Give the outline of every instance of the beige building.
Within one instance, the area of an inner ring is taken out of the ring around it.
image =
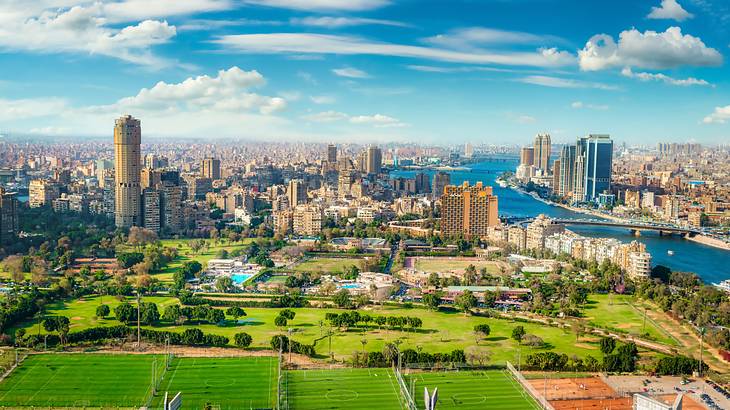
[[[536,168],[541,170],[547,174],[550,170],[551,138],[549,134],[537,134],[535,138],[533,147],[534,149],[534,164]]]
[[[46,205],[50,205],[54,199],[57,199],[60,195],[60,193],[58,185],[47,180],[35,179],[29,183],[29,207],[34,208],[41,207]]]
[[[522,147],[520,153],[520,165],[529,166],[535,165],[534,164],[534,157],[535,151],[533,147]]]
[[[507,240],[509,244],[513,245],[516,249],[520,250],[524,250],[526,247],[526,230],[523,228],[517,225],[508,227],[508,238]]]
[[[221,178],[221,164],[219,159],[213,158],[207,158],[202,161],[201,167],[202,173],[202,177],[211,179],[212,180],[216,180]]]
[[[115,223],[117,227],[126,227],[137,226],[141,224],[141,188],[140,184],[141,160],[140,146],[141,142],[141,126],[140,121],[127,114],[115,120],[114,136],[115,156]]]
[[[548,218],[541,213],[533,222],[529,224],[526,230],[526,242],[525,247],[528,249],[535,249],[540,250],[545,248],[545,239],[551,235],[561,233],[565,231],[565,226],[561,224],[555,224]]]
[[[487,237],[489,227],[499,224],[498,213],[498,197],[493,195],[492,188],[483,186],[481,182],[477,182],[473,187],[467,182],[460,186],[450,185],[444,188],[444,193],[441,197],[441,232],[446,236],[454,236],[463,235],[468,238],[473,237]]]
[[[321,208],[317,206],[299,205],[294,210],[292,218],[292,227],[295,234],[307,236],[316,236],[321,232],[323,219],[323,212]]]
[[[367,151],[366,160],[366,167],[365,171],[369,174],[379,174],[381,170],[382,164],[382,153],[381,149],[375,146],[370,146]]]
[[[307,203],[307,188],[305,183],[301,180],[294,179],[289,181],[287,192],[287,196],[289,201],[290,206],[293,208],[298,205]]]

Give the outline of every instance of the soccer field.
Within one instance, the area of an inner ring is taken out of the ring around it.
[[[44,407],[97,407],[138,408],[144,405],[151,388],[153,366],[156,365],[158,376],[164,369],[165,361],[164,356],[144,355],[63,354],[29,355],[6,379],[0,383],[0,406],[9,407],[31,406]]]
[[[487,371],[431,372],[414,373],[404,377],[409,386],[415,386],[413,395],[418,408],[424,408],[424,386],[432,393],[434,388],[438,388],[438,396],[437,409],[502,409],[506,410],[541,409],[524,389],[503,370],[489,370]]]
[[[276,407],[278,358],[274,357],[248,357],[246,358],[175,358],[163,379],[151,407],[155,409],[161,409],[165,391],[169,392],[169,398],[182,391],[183,408],[202,409],[208,404],[217,409],[268,409]]]
[[[383,368],[371,369],[306,370],[290,371],[286,373],[285,387],[287,391],[288,408],[292,410],[313,410],[336,409],[363,410],[401,410],[398,385],[392,370]]]

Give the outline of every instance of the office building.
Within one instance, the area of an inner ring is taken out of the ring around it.
[[[470,143],[466,143],[464,149],[464,157],[467,158],[472,158],[474,153],[474,149],[472,144]]]
[[[366,160],[366,167],[365,172],[369,174],[378,174],[381,172],[382,162],[382,153],[381,149],[375,146],[370,146],[367,151]]]
[[[115,156],[115,223],[117,227],[123,228],[141,225],[141,206],[140,202],[141,194],[140,180],[141,164],[141,155],[140,151],[141,139],[141,126],[140,121],[127,114],[115,120],[114,136]]]
[[[142,195],[143,217],[143,225],[145,228],[155,232],[160,232],[161,226],[161,221],[160,192],[155,189],[148,188],[143,191]]]
[[[475,237],[486,237],[488,233],[488,228],[498,224],[498,197],[493,195],[492,188],[483,186],[481,182],[477,182],[475,186],[470,186],[468,182],[464,182],[461,186],[450,185],[446,187],[441,198],[441,231],[446,236],[454,236],[463,235],[468,238]]]
[[[219,159],[213,158],[207,158],[203,160],[201,165],[202,175],[203,178],[208,178],[212,180],[216,180],[221,178],[221,164]]]
[[[332,144],[329,144],[327,148],[327,162],[331,164],[336,164],[337,162],[337,149],[336,145]]]
[[[583,157],[583,170],[578,174],[576,166],[576,183],[579,178],[582,179],[582,202],[587,202],[596,200],[599,196],[599,194],[610,191],[612,170],[613,142],[609,135],[596,134],[592,134],[585,137],[580,137],[576,145],[576,157]]]
[[[307,188],[305,183],[301,180],[290,180],[288,185],[287,194],[290,206],[293,208],[298,205],[307,203]]]
[[[520,153],[520,165],[529,166],[535,165],[534,164],[534,159],[535,149],[532,147],[522,147]]]
[[[542,170],[546,174],[550,171],[551,139],[550,134],[537,134],[535,138],[533,147],[534,151],[534,164],[538,170]]]
[[[169,181],[163,181],[157,185],[157,189],[160,193],[160,222],[162,229],[172,233],[180,233],[184,228],[183,223],[184,223],[182,203],[183,196],[181,187]]]
[[[555,191],[560,196],[567,196],[572,194],[573,188],[575,181],[575,166],[576,146],[572,145],[566,145],[562,147],[559,159],[558,176],[557,180],[558,184]]]
[[[0,186],[0,243],[6,243],[15,239],[17,236],[19,228],[18,205],[17,196],[15,192],[8,192]]]

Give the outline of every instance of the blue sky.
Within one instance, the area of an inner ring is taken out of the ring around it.
[[[417,1],[411,0],[150,0],[89,1],[74,0],[7,0],[0,2],[0,133],[27,133],[41,135],[110,136],[114,118],[126,112],[142,119],[144,135],[169,138],[189,137],[311,141],[418,141],[432,143],[527,143],[536,132],[551,132],[554,141],[566,142],[586,133],[610,133],[618,142],[694,141],[708,143],[730,142],[730,86],[726,63],[730,42],[730,4],[721,0],[634,0],[618,1],[528,0]]]

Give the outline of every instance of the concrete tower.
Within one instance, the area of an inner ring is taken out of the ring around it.
[[[117,227],[128,227],[141,225],[141,192],[140,188],[141,154],[140,150],[141,140],[141,125],[139,120],[129,115],[121,117],[115,121],[114,135],[115,157],[115,223]]]

